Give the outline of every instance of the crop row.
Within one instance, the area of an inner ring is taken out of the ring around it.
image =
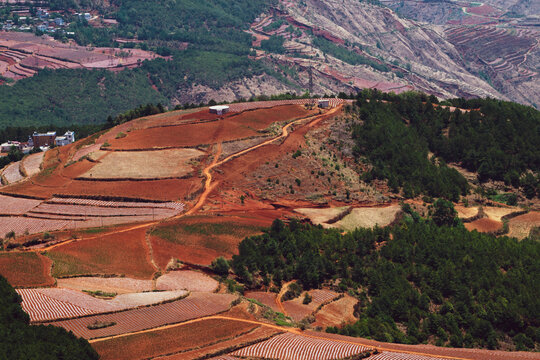
[[[65,215],[90,217],[97,216],[135,216],[154,215],[157,217],[166,217],[174,215],[175,212],[170,209],[160,208],[144,208],[140,207],[124,208],[102,207],[94,206],[77,205],[56,204],[43,203],[30,211],[30,213],[60,214]]]
[[[324,303],[333,299],[339,295],[335,293],[330,291],[324,290],[314,289],[316,290],[311,291],[310,294],[314,303]]]
[[[83,337],[87,339],[105,337],[147,329],[169,324],[177,323],[192,319],[210,315],[227,310],[234,296],[226,294],[205,294],[197,293],[183,299],[164,304],[136,309],[110,314],[96,315],[87,317],[55,322],[50,324],[63,327],[68,331],[72,331],[76,336]],[[94,330],[88,329],[88,325],[96,322],[114,322],[116,325]]]
[[[45,295],[39,291],[34,289],[16,289],[17,293],[22,296],[22,308],[30,317],[31,321],[42,321],[61,318],[65,318],[89,315],[97,313],[97,311],[81,307],[65,301],[61,301]]]
[[[47,203],[51,203],[70,204],[92,206],[107,207],[120,208],[118,207],[135,208],[163,208],[172,209],[181,212],[184,208],[184,204],[179,202],[136,202],[114,201],[107,201],[90,199],[76,198],[53,198],[47,201]]]
[[[369,348],[359,345],[331,340],[314,338],[288,333],[286,333],[272,338],[266,341],[250,346],[241,349],[232,353],[232,356],[280,359],[285,360],[289,359],[294,360],[315,360],[338,359],[344,358],[359,354],[369,350]]]
[[[3,236],[7,233],[13,231],[18,235],[26,233],[32,234],[46,231],[50,231],[62,229],[68,226],[69,222],[65,220],[53,219],[37,219],[25,217],[0,217],[0,236]]]
[[[21,198],[0,195],[0,214],[7,215],[19,215],[24,213],[39,205],[41,202],[41,200],[37,200]]]

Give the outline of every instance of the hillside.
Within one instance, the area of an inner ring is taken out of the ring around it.
[[[50,8],[61,12],[69,23],[64,31],[75,34],[69,38],[55,35],[58,40],[36,38],[35,43],[48,43],[51,49],[41,50],[26,43],[35,41],[25,35],[25,41],[1,41],[0,71],[6,82],[0,89],[4,101],[0,111],[0,125],[36,125],[44,122],[57,125],[98,123],[140,104],[160,102],[169,107],[187,103],[206,103],[211,100],[227,101],[286,92],[302,93],[308,90],[312,73],[313,93],[319,94],[357,91],[367,87],[396,93],[416,89],[441,97],[490,97],[535,105],[539,104],[537,83],[538,39],[534,17],[511,17],[502,10],[519,4],[495,4],[490,8],[476,4],[460,7],[454,3],[384,2],[389,8],[376,3],[347,0],[343,2],[234,1],[210,5],[204,2],[179,1],[167,3],[131,0],[120,2],[81,2],[77,9],[88,9],[98,19],[115,19],[112,25],[103,26],[98,23],[82,21],[68,11],[69,3],[53,2]],[[103,67],[109,70],[53,70],[59,67],[81,67]],[[9,80],[13,69],[20,74]],[[18,82],[14,86],[11,80],[29,77]],[[109,48],[102,54],[96,46]],[[89,61],[88,55],[102,60]]]

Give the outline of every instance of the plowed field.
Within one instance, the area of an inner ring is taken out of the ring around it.
[[[387,352],[383,352],[372,356],[367,359],[370,360],[436,360],[443,359],[445,358],[435,357],[425,356],[413,354],[401,353]],[[451,359],[450,357],[446,359]]]
[[[156,286],[158,290],[170,290],[183,289],[196,292],[212,292],[217,289],[219,284],[217,281],[201,272],[187,270],[187,271],[182,270],[180,271],[173,271],[161,276],[157,280]]]
[[[65,276],[95,274],[124,275],[136,278],[149,279],[155,271],[150,263],[145,241],[145,228],[115,234],[103,235],[86,235],[92,239],[78,241],[53,249],[48,256],[54,261],[53,276]]]
[[[472,222],[464,224],[466,228],[470,231],[475,230],[479,232],[495,232],[501,229],[502,227],[502,223],[498,221],[490,219],[491,218],[482,218]]]
[[[100,160],[100,162],[82,176],[82,178],[97,179],[147,179],[170,178],[179,178],[192,172],[193,168],[188,162],[192,159],[202,156],[204,152],[194,149],[169,149],[171,150],[149,151],[112,152]]]
[[[319,326],[323,328],[330,326],[339,326],[345,323],[355,322],[357,320],[354,316],[354,306],[357,304],[358,300],[347,295],[346,296],[327,305],[323,306],[321,310],[316,315],[316,321],[312,324],[314,327]]]
[[[82,291],[82,290],[97,291],[112,293],[127,293],[148,291],[152,291],[152,280],[143,280],[124,277],[71,277],[69,278],[57,279],[57,285],[62,288],[72,289]]]
[[[528,236],[530,232],[533,227],[540,227],[540,212],[535,211],[522,215],[518,216],[509,220],[509,235],[517,238],[522,239]]]
[[[157,331],[150,333],[144,333],[97,342],[92,345],[101,356],[102,359],[124,359],[129,360],[150,358],[161,355],[178,353],[205,346],[239,336],[256,328],[256,325],[228,320],[211,319]]]
[[[288,105],[272,109],[264,109],[245,112],[238,115],[229,114],[217,121],[203,122],[196,124],[191,124],[150,128],[131,131],[126,137],[109,141],[112,149],[121,149],[125,150],[179,147],[191,147],[204,144],[208,144],[261,135],[259,131],[265,129],[275,122],[285,121],[304,116],[309,113],[300,105]]]
[[[269,340],[250,346],[241,349],[230,354],[234,356],[253,357],[287,360],[315,360],[338,359],[362,353],[370,349],[369,348],[358,345],[313,338],[294,334],[288,333],[276,336]]]
[[[0,195],[0,214],[5,215],[19,215],[24,213],[39,205],[41,202],[41,200],[36,200],[21,198]],[[5,233],[0,233],[1,235],[5,235]]]
[[[0,256],[0,274],[5,277],[12,286],[21,287],[27,287],[50,286],[54,285],[54,280],[50,275],[50,269],[52,262],[48,258],[36,253],[2,253]]]
[[[223,294],[194,293],[184,299],[160,305],[124,311],[119,313],[99,315],[50,323],[56,326],[61,326],[74,333],[77,336],[83,337],[87,339],[111,336],[148,329],[164,325],[178,323],[184,321],[214,314],[227,310],[235,295]],[[86,326],[97,321],[102,322],[115,322],[116,325],[104,328],[91,330]]]

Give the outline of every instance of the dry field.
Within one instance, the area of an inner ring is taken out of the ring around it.
[[[53,276],[58,277],[99,274],[108,275],[124,275],[135,278],[148,279],[152,276],[154,269],[150,262],[145,240],[145,228],[106,235],[94,234],[83,235],[83,239],[54,249],[48,252],[48,256],[54,261]]]
[[[54,285],[55,280],[50,276],[50,270],[52,262],[48,258],[36,253],[22,253],[0,253],[0,274],[5,277],[12,286],[17,287],[27,287],[50,286]]]
[[[181,322],[222,312],[227,310],[235,296],[228,294],[192,293],[191,295],[183,299],[159,305],[146,307],[110,314],[106,314],[61,321],[50,323],[53,325],[63,327],[69,331],[73,331],[76,336],[83,337],[87,339],[105,337],[133,332]],[[115,322],[116,325],[99,329],[90,330],[87,326],[97,321],[102,322]]]
[[[244,296],[247,298],[255,299],[256,300],[262,304],[267,306],[271,308],[273,310],[277,312],[281,311],[278,307],[275,301],[276,299],[276,294],[271,292],[255,291],[247,291],[249,292],[245,292]]]
[[[171,258],[176,258],[189,263],[208,265],[218,256],[230,257],[237,252],[237,246],[245,237],[261,233],[262,228],[270,225],[272,219],[261,219],[250,214],[238,216],[234,215],[222,216],[203,215],[199,216],[191,216],[164,222],[156,227],[152,232],[151,240],[155,258],[160,268],[165,268]]]
[[[488,233],[495,232],[501,229],[503,225],[502,222],[490,219],[491,218],[482,218],[472,222],[464,224],[466,229],[470,231],[475,230],[479,232],[483,232]]]
[[[194,149],[168,149],[170,150],[148,151],[111,152],[90,170],[81,176],[81,178],[90,179],[147,179],[170,178],[179,178],[190,174],[193,170],[193,166],[189,164],[190,161],[204,155],[204,152]]]
[[[540,227],[540,212],[536,211],[533,211],[526,214],[518,216],[509,220],[509,232],[508,236],[515,237],[519,239],[522,239],[529,236],[531,229],[535,227]]]
[[[478,213],[478,207],[465,207],[460,205],[456,205],[455,208],[457,212],[458,217],[461,219],[465,219],[473,217],[477,215]]]
[[[20,215],[25,213],[33,208],[37,206],[43,201],[37,200],[21,198],[0,195],[0,215]],[[2,233],[0,229],[0,237],[6,233]]]
[[[112,149],[121,149],[125,150],[180,147],[189,147],[239,139],[261,135],[260,131],[265,129],[275,122],[287,121],[296,118],[305,116],[309,114],[303,107],[296,105],[291,105],[272,109],[255,110],[238,114],[229,113],[217,121],[195,123],[173,126],[156,127],[145,129],[132,130],[125,138],[113,139],[109,141]]]
[[[328,225],[323,224],[324,227],[335,228],[351,231],[359,227],[371,228],[377,225],[381,227],[387,226],[394,221],[396,216],[400,210],[400,205],[391,205],[393,206],[368,208],[354,208],[351,213],[336,223]]]
[[[37,174],[41,171],[41,166],[45,152],[40,152],[38,153],[32,154],[25,157],[22,161],[22,165],[28,177],[31,177]]]
[[[24,179],[24,178],[20,172],[20,166],[21,162],[17,161],[10,164],[6,166],[3,170],[1,174],[2,178],[2,182],[6,181],[7,182],[6,186],[8,184],[12,184]]]
[[[339,359],[363,353],[370,349],[360,345],[322,339],[318,339],[306,336],[285,333],[274,337],[266,341],[250,346],[241,349],[232,353],[233,356],[246,357],[265,358],[285,360],[316,360]]]
[[[212,292],[216,290],[219,284],[217,281],[201,272],[186,270],[181,270],[179,271],[173,271],[159,277],[156,286],[158,290],[169,290],[184,289],[188,291],[201,292]]]
[[[493,207],[483,207],[483,212],[487,215],[489,219],[496,221],[501,222],[503,217],[510,214],[520,210],[519,208],[515,208]]]
[[[343,212],[349,208],[345,206],[346,207],[322,208],[301,208],[295,209],[295,211],[309,218],[314,225],[318,225],[323,224],[332,219],[343,213]]]
[[[316,315],[316,321],[311,325],[315,327],[319,326],[325,328],[329,326],[339,326],[345,323],[355,322],[357,320],[354,316],[354,306],[357,304],[358,300],[346,294],[345,296],[322,307],[322,308]]]
[[[120,294],[129,293],[134,293],[147,291],[151,291],[153,287],[153,283],[152,280],[143,280],[124,277],[72,277],[68,278],[61,278],[57,279],[57,287],[76,290],[100,291],[110,293],[116,293]]]
[[[393,352],[387,352],[385,351],[369,357],[368,360],[435,360],[446,359],[444,358],[426,356],[414,354],[401,353]],[[447,359],[452,359],[450,358],[446,358]]]
[[[32,234],[63,229],[70,225],[69,221],[61,219],[43,219],[24,217],[0,217],[0,234],[5,235],[7,232],[14,231],[17,236],[27,233]]]
[[[229,320],[210,319],[153,332],[139,334],[92,343],[92,345],[101,356],[102,359],[124,359],[128,360],[152,358],[161,355],[180,353],[199,348],[203,348],[212,344],[236,338],[255,329],[256,325]]]

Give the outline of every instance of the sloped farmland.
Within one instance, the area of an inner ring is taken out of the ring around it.
[[[233,356],[248,357],[265,358],[287,360],[320,360],[341,359],[347,357],[364,353],[370,349],[364,346],[348,343],[305,336],[287,333],[272,338],[264,342],[243,348],[232,353]]]
[[[4,276],[13,287],[26,287],[49,286],[54,285],[55,280],[50,276],[51,260],[39,254],[31,252],[13,252],[9,253],[4,253],[0,254],[0,275]]]

